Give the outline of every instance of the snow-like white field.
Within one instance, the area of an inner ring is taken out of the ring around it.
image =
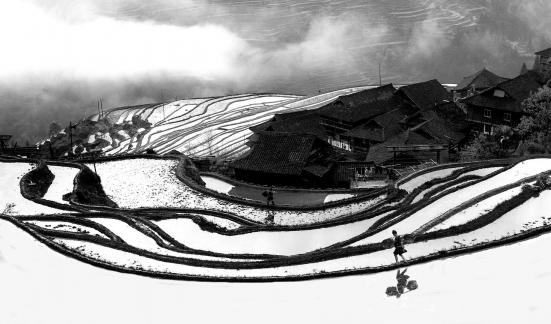
[[[451,217],[438,224],[429,230],[427,232],[440,230],[459,225],[464,224],[481,216],[492,210],[503,201],[508,200],[517,195],[522,191],[520,185],[519,187],[509,190],[493,196],[455,214]]]
[[[353,214],[367,209],[383,199],[383,196],[366,201],[353,203],[343,206],[335,207],[314,211],[269,211],[262,208],[252,207],[218,199],[201,193],[190,188],[176,178],[174,171],[179,161],[167,160],[133,159],[128,160],[97,163],[96,168],[102,180],[102,184],[107,195],[112,199],[122,208],[160,207],[183,208],[194,208],[227,212],[258,222],[265,222],[267,218],[273,216],[275,224],[282,225],[313,224]]]
[[[257,323],[260,317],[264,323],[308,322],[325,323],[365,323],[366,318],[377,319],[377,323],[545,323],[551,314],[542,287],[551,286],[551,255],[546,252],[551,240],[549,235],[517,244],[437,262],[409,267],[406,274],[418,282],[419,288],[405,294],[399,299],[385,295],[387,287],[396,285],[396,271],[323,280],[283,283],[232,284],[161,280],[119,273],[102,269],[68,258],[49,249],[15,226],[0,220],[0,285],[6,293],[0,295],[3,310],[0,314],[0,322],[13,324],[34,323],[73,323],[76,319],[82,324],[105,322],[107,313],[112,323],[181,323],[183,311],[186,319],[198,322],[226,322]],[[90,312],[91,307],[102,312]],[[216,311],[212,311],[212,305],[216,305]]]
[[[73,181],[77,174],[80,170],[76,168],[66,167],[52,166],[48,166],[48,167],[55,177],[52,183],[47,192],[43,198],[49,200],[55,201],[61,203],[66,203],[62,198],[63,195],[72,192],[73,188]]]
[[[202,176],[202,178],[205,183],[205,187],[214,191],[228,195],[230,195],[230,193],[235,187],[234,185],[222,180],[213,177],[207,176]],[[341,193],[334,194],[328,193],[323,197],[323,193],[318,194],[323,198],[323,202],[325,204],[331,202],[338,201],[355,197],[355,194]],[[276,192],[278,197],[278,201],[281,201],[281,193],[287,191],[284,189],[280,189],[276,188]],[[258,192],[256,201],[260,201],[260,197],[262,197],[262,202],[266,201],[261,195],[262,189],[256,189]],[[308,198],[304,197],[304,201],[301,205],[308,205]],[[252,199],[249,197],[242,197],[238,195],[233,195],[242,199]],[[287,205],[291,203],[285,203],[286,199],[282,199],[285,201],[281,204]],[[312,204],[316,204],[314,201]]]
[[[374,218],[349,224],[342,225],[326,228],[299,231],[281,232],[257,232],[233,236],[228,236],[202,231],[193,221],[184,219],[172,220],[165,220],[156,222],[163,230],[176,239],[189,247],[223,253],[236,253],[290,255],[305,253],[329,246],[364,232],[379,219],[389,213],[385,213]]]
[[[428,188],[424,190],[415,197],[412,203],[416,203],[422,199],[424,195],[430,191],[435,190],[451,189],[463,184],[457,184],[450,187],[448,182],[443,183],[435,185],[435,186]],[[460,179],[470,175],[476,175],[482,177],[486,176],[498,170],[502,169],[502,167],[493,167],[489,168],[484,168],[462,174],[456,179]],[[455,180],[450,180],[453,181]]]
[[[420,175],[414,175],[406,181],[400,184],[398,188],[403,189],[410,193],[415,189],[427,182],[435,179],[444,178],[449,176],[456,170],[461,168],[451,167],[453,168],[447,168],[430,172]]]
[[[21,195],[20,188],[20,180],[23,176],[34,168],[34,166],[28,163],[10,163],[0,162],[0,182],[1,186],[0,203],[0,212],[2,212],[8,204],[15,204],[12,215],[31,215],[46,214],[61,213],[65,212],[38,204],[26,199]],[[63,187],[63,185],[57,186],[55,188]]]
[[[223,181],[216,178],[205,176],[200,177],[202,178],[202,179],[205,183],[206,188],[216,191],[220,193],[227,194],[234,188],[234,186],[228,183]]]
[[[161,247],[150,237],[135,229],[123,221],[115,219],[103,218],[94,218],[93,221],[105,226],[106,227],[122,239],[123,241],[132,246],[143,250],[163,255],[178,257],[183,257],[204,260],[233,261],[231,259],[197,255],[170,250],[166,248]],[[70,245],[74,247],[79,246],[80,242],[67,240],[59,240],[66,245]],[[169,245],[171,243],[165,242]]]
[[[412,203],[415,203],[421,200],[425,194],[432,190],[436,190],[451,189],[463,184],[457,184],[450,187],[448,182],[444,182],[446,183],[439,184],[424,190],[415,197]],[[489,168],[485,168],[477,170],[464,173],[460,175],[457,179],[460,179],[469,175],[475,175],[483,177],[503,168],[501,167],[493,167]]]
[[[378,252],[300,265],[275,267],[271,268],[228,270],[209,268],[199,268],[192,266],[159,261],[145,257],[132,255],[128,253],[90,243],[82,243],[79,251],[92,258],[131,269],[145,269],[159,273],[174,273],[190,275],[202,275],[222,277],[264,277],[268,276],[279,277],[294,275],[314,274],[322,272],[329,272],[376,267],[393,264],[392,249],[383,250]],[[532,199],[527,203],[511,211],[492,224],[466,234],[407,245],[407,258],[413,258],[428,255],[440,251],[494,240],[551,222],[551,213],[538,210],[551,202],[551,192],[545,191],[540,197]]]
[[[245,267],[225,269],[219,265],[200,264],[192,265],[189,260],[218,261],[230,264],[237,261],[258,262],[265,258],[259,255],[249,259],[244,256],[233,258],[224,254],[249,254],[298,255],[331,246],[362,234],[376,222],[391,212],[374,218],[326,228],[297,231],[263,231],[234,235],[224,235],[202,230],[190,217],[203,217],[200,213],[188,215],[181,213],[182,218],[158,220],[151,215],[153,222],[160,228],[150,225],[137,214],[133,216],[132,226],[120,219],[101,217],[89,217],[91,221],[101,224],[120,237],[129,245],[155,255],[131,253],[84,240],[51,234],[50,240],[90,259],[131,270],[145,271],[159,275],[163,274],[233,279],[238,278],[263,278],[282,279],[290,276],[309,275],[366,269],[394,264],[392,249],[346,257],[334,257],[327,260],[298,265],[290,265],[252,269]],[[245,219],[261,222],[269,215],[265,210],[219,200],[189,188],[175,177],[174,170],[178,162],[173,160],[136,159],[98,163],[97,168],[106,191],[120,206],[128,208],[147,207],[178,207],[229,212]],[[503,172],[454,193],[438,196],[437,200],[388,229],[353,244],[353,246],[381,241],[391,237],[391,229],[397,229],[400,234],[412,233],[434,219],[442,220],[432,230],[462,224],[485,214],[503,201],[520,193],[520,185],[489,197],[470,207],[455,214],[444,214],[448,210],[491,191],[551,169],[550,159],[539,158],[522,162]],[[539,196],[510,211],[492,223],[473,231],[444,238],[406,245],[408,259],[437,254],[442,251],[489,242],[551,224],[551,209],[546,207],[551,203],[551,191],[543,191]],[[17,243],[34,251],[22,250],[35,262],[37,251],[55,255],[47,261],[61,260],[61,266],[72,270],[73,261],[45,248],[20,229],[15,228],[5,220],[0,220],[0,244],[6,239],[13,243],[10,247],[0,246],[0,279],[6,271],[2,260],[8,259],[12,262],[25,262],[23,258],[14,258]],[[345,207],[331,208],[314,212],[273,211],[277,225],[297,219],[310,221],[333,217],[338,213],[358,208],[363,203],[352,203]],[[415,269],[430,269],[460,260],[469,260],[478,255],[493,255],[503,250],[509,251],[504,258],[514,264],[525,255],[515,255],[514,249],[535,242],[549,240],[550,234],[540,238],[471,255],[409,268],[408,273]],[[88,226],[83,226],[64,221],[48,221],[26,220],[26,224],[33,224],[43,228],[65,232],[87,233],[105,238],[103,234]],[[383,301],[396,301],[395,297],[386,297],[385,289],[395,284],[395,272],[341,279],[323,280],[318,282],[389,277],[391,281],[377,288],[378,294],[370,305]],[[203,216],[207,221],[229,230],[249,226],[213,216]],[[188,250],[180,250],[159,235],[163,230],[182,244],[190,248],[220,255],[201,255]],[[68,177],[58,179],[53,196],[57,196],[72,183]],[[402,300],[418,294],[425,285],[421,280],[430,280],[430,276],[423,277],[415,275],[420,288],[401,296]],[[161,282],[156,280],[104,271],[114,276],[129,277],[141,282]],[[21,174],[26,173],[31,165],[22,164]],[[170,256],[178,259],[161,261],[156,258]],[[464,265],[479,270],[480,263],[474,264]],[[159,216],[177,217],[178,215],[159,214]],[[61,168],[55,172],[70,172]],[[5,183],[18,183],[12,179]],[[84,270],[79,275],[91,273]],[[105,272],[86,265],[90,269]],[[442,293],[450,293],[445,288]],[[534,263],[527,262],[532,268]],[[278,283],[274,287],[286,284]]]
[[[486,180],[441,197],[437,200],[398,223],[391,227],[401,234],[406,234],[411,233],[420,227],[443,214],[452,208],[457,206],[489,191],[521,180],[527,177],[536,175],[545,171],[551,170],[551,160],[543,158],[524,161],[510,169],[494,176]],[[390,237],[390,230],[378,233],[352,244],[355,245],[360,245],[379,242]]]
[[[334,201],[338,201],[354,197],[354,195],[352,194],[330,194],[324,199],[324,203],[332,202]]]

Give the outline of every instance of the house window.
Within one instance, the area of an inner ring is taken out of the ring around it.
[[[504,113],[504,121],[510,122],[511,120],[511,114],[509,113]]]
[[[483,133],[489,135],[493,134],[492,133],[492,126],[487,124],[484,124],[483,127]]]
[[[492,113],[490,109],[484,109],[484,117],[486,118],[490,118],[492,117]]]
[[[503,90],[497,89],[495,90],[494,91],[494,95],[495,97],[504,98],[505,96],[505,92]]]

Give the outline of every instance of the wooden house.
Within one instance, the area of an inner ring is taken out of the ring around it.
[[[485,68],[479,71],[472,75],[465,77],[455,88],[452,92],[454,100],[460,99],[477,94],[481,92],[497,85],[509,79],[501,77],[493,73]]]
[[[354,152],[366,152],[369,148],[369,141],[363,138],[353,137],[348,136],[349,132],[376,117],[400,106],[402,102],[400,98],[393,96],[396,90],[391,84],[380,87],[361,91],[353,94],[342,96],[333,102],[316,110],[316,114],[320,115],[320,121],[325,131],[328,142],[334,146],[343,150]]]
[[[238,179],[254,183],[276,185],[292,185],[306,187],[323,187],[331,184],[330,170],[333,168],[336,155],[330,144],[313,135],[305,134],[270,132],[258,132],[258,138],[247,155],[231,163]]]
[[[424,82],[416,83],[399,88],[396,94],[406,101],[409,105],[418,109],[422,112],[433,109],[438,106],[452,101],[452,95],[438,80],[434,79]]]
[[[505,81],[478,94],[461,101],[466,105],[467,113],[467,121],[471,123],[474,131],[492,134],[496,126],[506,125],[514,127],[518,124],[523,113],[521,105],[522,101],[538,90],[542,86],[540,77],[538,73],[531,71],[512,79]]]

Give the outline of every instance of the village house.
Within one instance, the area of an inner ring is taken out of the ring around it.
[[[403,102],[393,94],[397,91],[392,84],[362,91],[348,95],[342,96],[333,102],[316,110],[316,114],[320,116],[320,122],[325,131],[327,141],[334,146],[340,149],[352,152],[357,152],[365,154],[369,149],[370,143],[368,138],[354,136],[354,130],[376,117],[400,106]]]
[[[466,77],[456,86],[452,92],[453,94],[453,99],[456,101],[477,94],[481,92],[497,85],[509,79],[501,77],[493,73],[485,68],[479,71],[472,75]]]
[[[540,75],[532,70],[515,78],[503,82],[480,93],[461,101],[466,105],[467,115],[467,120],[472,126],[472,130],[476,132],[481,132],[485,134],[493,134],[496,127],[504,125],[514,127],[518,124],[523,113],[521,105],[522,101],[538,90],[542,86]]]
[[[437,79],[427,81],[413,84],[401,87],[397,90],[397,95],[404,99],[410,106],[418,109],[422,112],[430,110],[440,105],[452,102],[452,98],[450,93]]]
[[[342,183],[346,180],[340,179],[349,175],[351,171],[349,167],[344,167],[344,161],[353,162],[363,162],[365,168],[369,164],[389,162],[388,155],[396,162],[396,158],[403,162],[406,155],[411,163],[421,163],[428,160],[440,162],[446,161],[450,150],[455,150],[464,139],[467,132],[464,113],[455,105],[449,92],[436,79],[402,87],[397,90],[391,85],[374,88],[343,96],[316,110],[296,112],[276,115],[272,120],[251,128],[254,133],[249,139],[249,144],[254,151],[257,147],[265,147],[266,133],[283,134],[299,134],[312,136],[331,145],[341,156],[335,162],[333,174],[341,174],[332,180]],[[378,153],[382,148],[388,152],[383,155]],[[389,146],[396,147],[390,151]]]
[[[450,152],[457,152],[457,147],[465,141],[468,128],[463,112],[453,103],[444,103],[432,109],[409,115],[399,111],[394,111],[379,117],[375,122],[387,125],[381,142],[371,147],[365,160],[376,164],[395,167],[399,165],[414,165],[429,161],[443,163],[448,161]]]
[[[236,178],[252,183],[276,185],[292,185],[304,187],[323,187],[331,185],[330,173],[338,156],[330,144],[320,139],[316,135],[305,134],[270,132],[262,131],[257,134],[257,140],[249,152],[243,157],[232,163]]]

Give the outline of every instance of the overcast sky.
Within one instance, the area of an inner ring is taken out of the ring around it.
[[[258,0],[233,1],[211,0],[1,0],[0,5],[0,33],[3,49],[0,53],[0,133],[13,133],[22,139],[35,140],[46,132],[48,123],[55,120],[63,124],[94,112],[96,101],[100,96],[107,107],[144,103],[186,97],[196,97],[248,92],[271,92],[306,94],[354,85],[378,82],[378,68],[381,63],[383,81],[398,83],[420,81],[436,78],[445,83],[455,82],[485,65],[505,77],[517,74],[522,63],[532,61],[531,52],[549,44],[551,2],[544,0],[527,1],[513,0],[389,0],[292,1]]]

